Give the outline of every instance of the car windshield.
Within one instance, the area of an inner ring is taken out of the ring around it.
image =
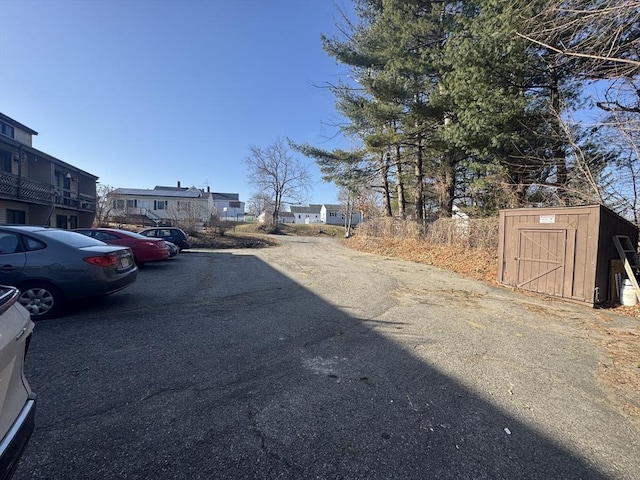
[[[38,232],[41,235],[74,247],[80,247],[104,245],[104,242],[100,241],[79,233],[65,230],[47,230]]]

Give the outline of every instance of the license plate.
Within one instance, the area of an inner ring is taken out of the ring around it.
[[[121,268],[127,268],[131,266],[132,262],[130,258],[131,257],[126,256],[121,258],[120,261]]]

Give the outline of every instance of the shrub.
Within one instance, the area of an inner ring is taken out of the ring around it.
[[[369,220],[358,225],[357,235],[368,237],[419,240],[438,245],[452,245],[467,248],[477,248],[492,252],[497,252],[498,240],[498,218],[468,219],[456,219],[442,218],[429,223],[424,227],[416,221],[384,217]]]

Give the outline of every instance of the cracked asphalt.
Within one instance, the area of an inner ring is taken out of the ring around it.
[[[258,250],[190,251],[164,263],[143,267],[134,286],[98,301],[76,306],[60,318],[37,322],[25,369],[38,398],[36,428],[14,479],[458,479],[640,479],[640,423],[624,406],[640,405],[637,390],[615,392],[597,373],[608,358],[583,325],[601,321],[637,330],[637,320],[494,287],[430,267],[351,251],[330,238],[279,237],[282,246]]]

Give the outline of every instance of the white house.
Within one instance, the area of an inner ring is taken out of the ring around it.
[[[321,207],[320,216],[321,223],[332,225],[345,225],[345,219],[344,206],[338,205],[323,204]],[[351,217],[351,226],[357,225],[361,220],[361,212],[353,211]]]
[[[295,223],[293,214],[290,212],[280,211],[278,217],[278,223]],[[272,215],[266,212],[262,212],[257,218],[258,223],[265,223],[266,217],[268,216],[270,220]]]
[[[233,221],[243,221],[245,213],[245,204],[239,200],[239,194],[231,193],[210,193],[213,204],[214,213],[222,220]],[[210,192],[208,188],[206,192]]]
[[[294,219],[294,223],[312,224],[313,223],[323,223],[321,220],[321,211],[322,205],[316,204],[311,204],[308,206],[291,206],[290,210],[293,215]]]
[[[320,224],[339,225],[344,226],[345,222],[342,205],[318,204],[312,204],[308,206],[290,206],[290,212],[281,212],[278,222],[283,223],[316,224]],[[362,217],[360,212],[353,212],[351,225],[354,226],[361,222]],[[264,222],[266,214],[262,213],[258,218],[258,222]]]
[[[112,204],[112,209],[108,215],[111,220],[126,217],[139,217],[144,223],[146,219],[156,224],[178,222],[184,222],[204,225],[214,216],[224,220],[240,221],[244,219],[244,202],[239,201],[239,195],[228,193],[214,193],[193,187],[181,187],[179,181],[177,187],[157,186],[152,189],[140,189],[118,188],[109,194]]]

